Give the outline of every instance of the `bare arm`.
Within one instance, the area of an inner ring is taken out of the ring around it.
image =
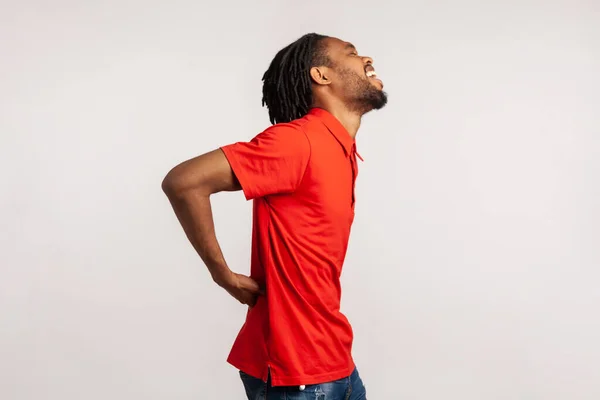
[[[212,194],[224,191],[239,191],[241,187],[232,170],[222,150],[218,149],[184,162],[176,166],[167,174],[162,183],[162,188],[169,200],[177,217],[183,228],[187,237],[208,268],[213,280],[221,286],[242,303],[252,306],[256,300],[256,296],[260,293],[260,289],[255,281],[245,276],[233,273],[227,265],[216,237],[210,200]]]

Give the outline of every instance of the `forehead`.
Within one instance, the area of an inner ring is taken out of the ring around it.
[[[326,45],[327,49],[330,54],[334,54],[356,50],[355,46],[351,43],[334,37],[330,37],[326,39]]]

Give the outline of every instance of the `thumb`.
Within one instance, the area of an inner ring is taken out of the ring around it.
[[[253,279],[249,277],[245,277],[244,280],[244,287],[248,290],[253,293],[260,294],[262,294],[262,290],[259,284]]]
[[[261,295],[265,295],[265,289],[264,284],[260,284],[255,281],[256,284],[258,289],[257,294],[263,296]]]

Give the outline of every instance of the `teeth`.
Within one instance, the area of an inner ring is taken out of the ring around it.
[[[373,77],[377,76],[376,72],[374,71],[368,71],[366,74],[367,77]]]

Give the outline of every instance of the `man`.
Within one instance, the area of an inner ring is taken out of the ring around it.
[[[184,162],[172,169],[163,180],[163,187],[188,238],[208,268],[214,281],[240,302],[249,306],[245,322],[232,348],[228,362],[239,369],[248,399],[366,399],[366,392],[353,361],[351,353],[353,335],[349,322],[340,311],[340,277],[354,215],[355,201],[354,187],[357,171],[355,138],[363,114],[383,107],[387,101],[382,82],[376,77],[372,58],[359,55],[353,45],[338,39],[312,33],[304,36],[278,52],[263,77],[263,105],[267,106],[272,125],[249,142],[234,143]],[[230,271],[216,239],[209,195],[217,192],[242,190],[247,200],[253,199],[253,222],[251,272],[249,277]]]

